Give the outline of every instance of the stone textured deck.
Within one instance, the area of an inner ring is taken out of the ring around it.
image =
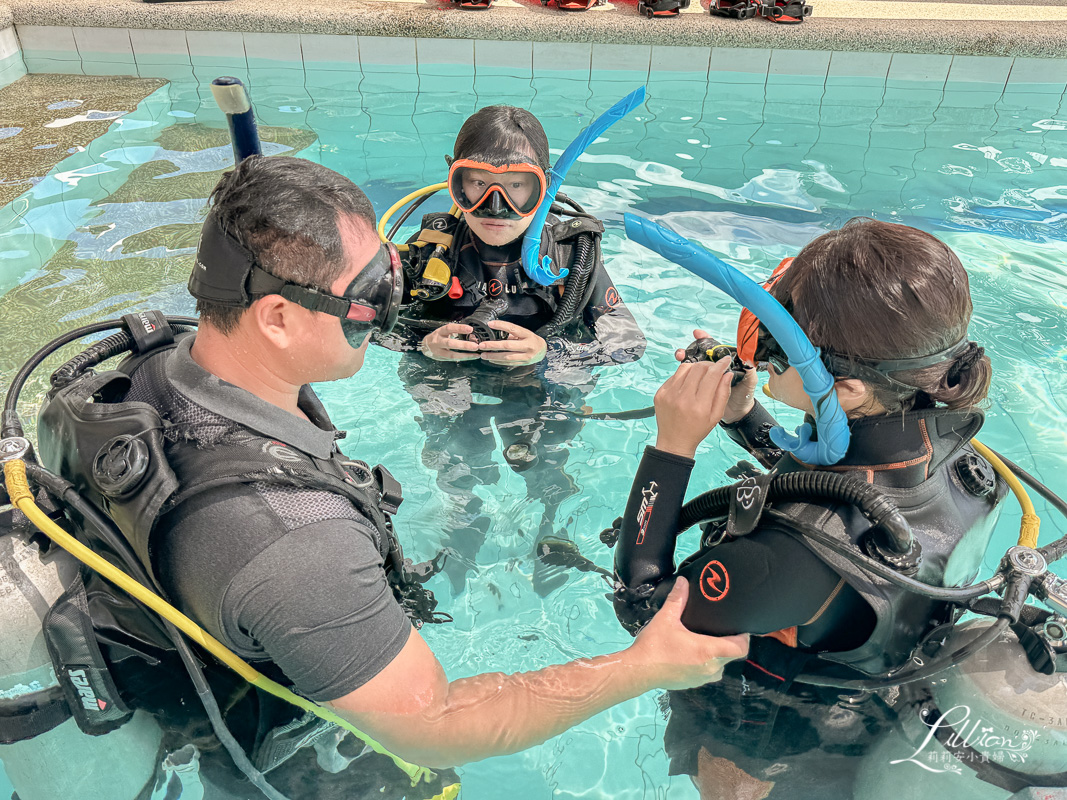
[[[698,0],[678,18],[651,20],[638,16],[636,0],[623,0],[582,13],[566,13],[540,6],[539,0],[498,0],[490,11],[467,12],[440,0],[296,0],[282,4],[274,0],[216,0],[208,2],[145,3],[138,0],[12,0],[10,7],[15,25],[47,25],[254,32],[286,32],[469,39],[591,42],[693,46],[773,48],[1067,58],[1067,0],[969,0],[965,2],[929,2],[922,0],[813,0],[814,16],[801,25],[785,26],[758,19],[741,22],[709,16]],[[0,28],[7,11],[0,5]]]

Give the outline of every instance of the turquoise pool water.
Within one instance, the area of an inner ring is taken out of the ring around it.
[[[609,271],[650,341],[646,355],[633,365],[604,369],[588,403],[599,411],[644,406],[674,366],[673,351],[697,324],[728,341],[736,325],[737,306],[714,289],[625,240],[620,229],[624,210],[659,219],[759,278],[818,234],[860,214],[901,222],[933,232],[955,249],[969,270],[975,307],[971,336],[988,347],[996,371],[982,440],[1020,463],[1061,494],[1067,493],[1067,120],[1062,94],[954,86],[719,73],[717,78],[677,73],[649,82],[647,105],[611,129],[574,167],[566,191],[607,224],[604,246]],[[24,357],[61,329],[146,307],[191,313],[184,285],[207,190],[233,157],[220,132],[225,126],[204,84],[184,79],[159,90],[84,151],[67,158],[30,192],[0,210],[0,384],[5,384]],[[455,132],[471,111],[494,102],[524,106],[539,116],[557,153],[597,114],[642,81],[644,76],[594,72],[588,81],[563,72],[533,79],[439,68],[436,75],[282,69],[263,63],[246,72],[261,125],[285,129],[267,151],[299,154],[344,173],[365,188],[380,213],[411,190],[442,179]],[[452,678],[490,670],[516,671],[617,649],[629,643],[604,597],[606,586],[595,574],[579,573],[545,599],[532,592],[529,554],[542,509],[499,455],[500,482],[481,494],[492,524],[466,592],[454,599],[443,578],[432,584],[456,623],[423,630]],[[616,707],[538,748],[464,768],[465,796],[526,798],[696,798],[687,778],[668,778],[662,736],[665,722],[654,693]],[[440,546],[449,503],[422,462],[416,406],[396,378],[397,355],[375,348],[357,378],[320,388],[336,424],[350,431],[344,450],[371,462],[384,461],[404,484],[406,500],[397,525],[411,557],[429,558]],[[567,470],[580,490],[559,508],[556,523],[569,529],[585,554],[607,567],[611,563],[596,534],[621,512],[640,450],[654,435],[654,422],[589,422],[573,441]],[[740,453],[714,434],[699,453],[693,488],[718,485]],[[1009,500],[985,567],[991,571],[1017,533],[1019,513]],[[1067,531],[1062,519],[1044,514],[1043,542]],[[789,409],[773,408],[786,424],[799,422]],[[23,393],[29,404],[40,398],[42,383]]]

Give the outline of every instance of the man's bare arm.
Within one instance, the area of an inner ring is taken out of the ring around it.
[[[403,758],[425,766],[443,767],[516,752],[547,740],[601,711],[654,688],[682,689],[718,680],[726,662],[747,653],[747,636],[709,637],[690,633],[679,620],[689,590],[681,578],[662,608],[629,648],[617,653],[513,675],[491,673],[449,682],[442,667],[419,634],[413,630],[401,653],[377,677],[329,705]]]

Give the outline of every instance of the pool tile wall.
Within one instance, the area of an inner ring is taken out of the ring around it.
[[[441,79],[442,87],[457,86],[465,72],[487,72],[523,79],[558,76],[573,80],[599,79],[640,82],[664,78],[673,73],[700,75],[709,82],[777,86],[783,94],[806,85],[822,87],[827,78],[870,81],[893,90],[928,89],[933,85],[966,89],[998,96],[1007,93],[1063,94],[1067,88],[1067,59],[840,52],[802,50],[556,42],[509,42],[463,39],[401,38],[349,35],[257,33],[20,25],[16,28],[26,69],[31,73],[48,72],[100,75],[133,75],[205,82],[222,71],[245,77],[256,66],[311,72],[329,70],[376,75],[376,89],[400,88],[405,75]],[[11,34],[0,45],[11,50]],[[431,79],[423,89],[438,88]]]
[[[5,27],[0,25],[0,88],[10,84],[27,73],[14,26],[9,24]]]

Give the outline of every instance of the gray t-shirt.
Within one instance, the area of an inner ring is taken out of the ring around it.
[[[163,588],[177,606],[244,659],[274,662],[301,693],[316,701],[334,700],[364,685],[395,658],[407,641],[412,626],[394,597],[386,578],[378,542],[380,534],[347,499],[329,492],[264,484],[228,485],[196,495],[160,521],[152,556]],[[192,337],[181,342],[168,358],[165,375],[178,396],[169,398],[181,425],[185,416],[201,425],[220,415],[267,437],[321,459],[329,458],[338,435],[309,386],[301,392],[301,407],[311,421],[294,416],[204,371],[189,355]],[[137,375],[130,394],[138,392]]]

